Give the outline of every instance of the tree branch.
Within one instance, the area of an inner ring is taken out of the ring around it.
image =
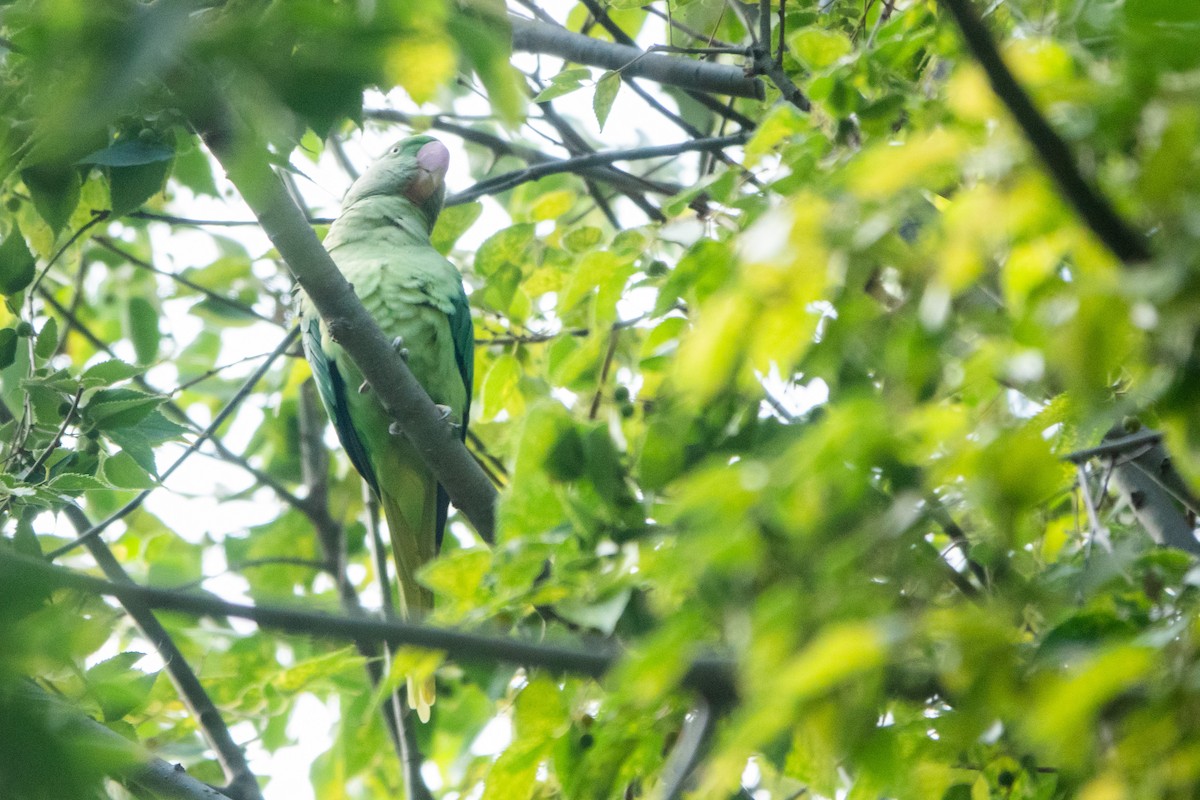
[[[434,117],[429,124],[430,128],[452,134],[463,140],[477,144],[487,148],[497,155],[511,155],[530,164],[560,163],[561,159],[550,156],[532,147],[508,141],[485,131],[481,131]],[[670,195],[676,194],[684,188],[677,184],[648,180],[624,172],[609,165],[576,170],[579,176],[602,182],[625,194],[639,194],[648,190]],[[371,109],[363,112],[366,118],[395,122],[415,126],[417,121],[413,116],[394,109]],[[452,197],[447,200],[447,206],[469,201]]]
[[[118,245],[106,236],[98,235],[92,238],[98,245],[120,256],[134,266],[169,279],[185,287],[201,294],[213,302],[221,304],[279,328],[280,322],[260,313],[252,307],[198,284],[179,274],[160,269],[149,262],[136,256]]]
[[[1065,197],[1092,231],[1117,258],[1128,264],[1144,262],[1150,258],[1150,251],[1144,238],[1119,217],[1106,198],[1083,177],[1069,147],[1037,109],[1029,96],[1016,80],[1005,64],[985,25],[968,0],[940,0],[954,19],[967,45],[985,72],[994,91],[1008,109]]]
[[[603,41],[555,26],[510,15],[514,51],[520,51],[553,55],[572,62],[621,71],[624,76],[641,77],[657,82],[710,93],[762,100],[765,96],[761,82],[746,76],[743,70],[735,66],[645,53],[637,47]]]
[[[386,410],[415,446],[455,504],[486,542],[493,539],[496,490],[433,404],[428,395],[392,347],[316,237],[307,220],[293,202],[267,160],[265,150],[246,148],[252,139],[244,129],[236,129],[230,113],[211,109],[207,119],[196,121],[203,139],[259,220],[266,233],[323,318],[333,338],[347,351]],[[218,102],[215,91],[209,97],[214,104]]]
[[[690,777],[700,762],[713,732],[714,725],[713,710],[710,704],[702,697],[693,710],[688,713],[683,722],[676,742],[663,768],[660,787],[656,796],[664,800],[677,800],[682,796]]]
[[[599,153],[537,165],[507,173],[480,182],[471,188],[452,197],[453,202],[466,202],[481,196],[506,191],[519,184],[562,172],[575,172],[578,168],[629,160],[637,160],[673,156],[692,151],[714,151],[744,143],[749,135],[746,131],[726,136],[701,139],[676,144],[645,147]]]
[[[58,733],[63,736],[78,735],[85,736],[113,751],[127,755],[134,764],[116,773],[113,777],[133,784],[151,793],[161,800],[228,800],[229,796],[190,776],[184,769],[153,756],[143,747],[84,714],[34,684],[25,682],[19,690],[32,702],[55,707],[55,719],[60,721],[62,726]]]
[[[242,386],[216,416],[211,423],[161,475],[156,486],[141,492],[120,509],[82,533],[77,538],[49,553],[47,557],[51,560],[74,549],[100,534],[112,524],[136,510],[154,490],[163,484],[168,477],[192,455],[197,452],[200,447],[226,420],[240,404],[263,376],[274,362],[294,341],[298,332],[295,328],[284,337],[276,349]]]
[[[164,668],[200,731],[214,752],[228,783],[225,794],[244,800],[263,800],[256,778],[251,771],[242,750],[234,741],[224,720],[170,635],[148,607],[134,599],[123,599],[121,603],[140,631],[156,650],[164,662]],[[115,583],[134,584],[102,539],[93,538],[86,541],[89,550],[107,577]],[[82,534],[92,527],[85,513],[75,505],[69,503],[63,510],[78,534]]]
[[[599,679],[620,661],[623,653],[608,641],[590,642],[586,648],[465,632],[399,621],[334,615],[267,605],[244,605],[205,595],[196,595],[132,584],[119,584],[52,565],[42,560],[19,555],[10,550],[0,548],[0,581],[13,585],[27,585],[38,582],[60,588],[142,602],[145,606],[200,616],[248,619],[265,628],[330,640],[385,642],[392,646],[406,645],[441,651],[457,661],[473,663],[509,663],[561,673],[579,674]],[[694,657],[681,679],[680,686],[696,691],[718,706],[735,701],[738,695],[733,660],[711,654]]]

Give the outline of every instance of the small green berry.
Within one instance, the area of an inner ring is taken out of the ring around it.
[[[31,337],[34,333],[33,325],[27,321],[21,321],[16,327],[17,335],[23,337]]]

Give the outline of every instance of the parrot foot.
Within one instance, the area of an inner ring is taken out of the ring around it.
[[[364,380],[358,388],[358,392],[361,394],[367,394],[370,390],[370,383]]]
[[[397,336],[392,341],[392,347],[400,356],[402,360],[407,361],[409,356],[409,350],[404,345],[404,340],[402,336]]]

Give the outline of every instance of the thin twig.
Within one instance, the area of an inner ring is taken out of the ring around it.
[[[197,436],[180,457],[165,470],[159,478],[156,486],[142,491],[124,506],[73,540],[51,552],[46,558],[52,560],[76,548],[90,539],[95,538],[111,525],[136,510],[155,489],[162,485],[171,474],[199,449],[202,444],[219,428],[245,399],[279,356],[292,344],[298,334],[298,329],[292,329],[283,339],[278,347],[242,386],[216,416],[204,432]]]
[[[1008,109],[1065,197],[1092,231],[1117,258],[1128,264],[1138,264],[1150,259],[1150,251],[1144,237],[1133,229],[1119,216],[1105,197],[1084,178],[1068,145],[1053,129],[1005,64],[990,34],[969,0],[941,0],[956,22],[965,42],[985,72],[994,91]]]
[[[507,191],[517,185],[550,175],[573,171],[577,168],[612,163],[616,161],[638,160],[672,156],[694,151],[715,151],[745,143],[748,133],[740,132],[727,136],[702,139],[668,145],[652,146],[600,153],[525,168],[479,182],[474,187],[454,196],[455,202],[465,202],[481,196]]]
[[[589,408],[588,419],[595,420],[598,414],[603,394],[603,390],[607,382],[608,378],[619,341],[620,329],[615,324],[610,330],[608,343],[597,384],[596,390],[594,394]]]
[[[36,476],[34,475],[47,461],[52,453],[58,446],[67,429],[73,421],[84,390],[81,385],[73,395],[68,409],[55,435],[30,467],[24,473],[20,479],[24,481]]]
[[[1094,447],[1074,451],[1062,456],[1062,460],[1074,463],[1082,463],[1096,457],[1113,455],[1136,449],[1144,445],[1158,442],[1162,440],[1163,434],[1158,431],[1147,429],[1119,438],[1107,439],[1101,444]]]
[[[92,219],[83,224],[73,232],[66,242],[54,253],[34,279],[27,290],[30,304],[35,293],[48,272],[64,253],[90,229],[109,217],[109,211],[94,211]]]
[[[199,227],[257,227],[261,224],[256,220],[202,219],[191,218],[154,212],[138,211],[127,213],[125,217],[161,222],[176,225]],[[333,222],[333,218],[310,218],[309,223],[315,225],[327,225]]]
[[[250,306],[220,294],[213,290],[198,284],[179,274],[160,269],[149,262],[120,247],[108,237],[100,235],[92,238],[98,245],[120,256],[136,267],[167,278],[185,287],[201,294],[216,303],[224,305],[274,326],[281,326],[279,322],[259,312]]]
[[[706,42],[710,46],[731,48],[736,46],[731,43],[716,39],[714,35],[705,34],[698,31],[677,20],[671,15],[663,12],[652,5],[646,5],[643,10],[667,22],[670,28],[680,31],[694,40]]]

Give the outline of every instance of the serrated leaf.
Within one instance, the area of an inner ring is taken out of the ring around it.
[[[125,450],[115,455],[105,458],[103,465],[103,476],[114,487],[121,489],[139,490],[153,488],[156,484],[155,479]]]
[[[601,132],[604,127],[614,102],[619,92],[622,81],[619,73],[611,71],[604,74],[596,84],[593,100],[593,109]]]
[[[584,68],[574,68],[564,70],[552,77],[550,85],[546,86],[532,101],[536,103],[545,102],[560,97],[580,89],[591,77],[591,70]]]
[[[121,448],[122,452],[129,455],[144,471],[156,477],[157,473],[154,452],[151,445],[152,441],[144,435],[143,429],[146,424],[154,419],[158,412],[154,412],[136,427],[113,429],[106,429],[104,433],[105,437],[114,444]]]
[[[91,425],[97,428],[106,430],[131,426],[136,424],[147,417],[163,402],[164,398],[146,394],[127,389],[100,390],[83,409],[83,417]]]
[[[0,294],[10,296],[22,290],[31,283],[35,275],[36,260],[29,249],[18,225],[14,222],[12,229],[0,244]]]
[[[112,359],[94,365],[86,370],[80,378],[81,383],[88,388],[107,386],[130,378],[141,373],[143,369],[116,359]]]
[[[71,473],[66,473],[54,477],[44,486],[45,490],[61,494],[76,494],[80,492],[93,490],[108,489],[113,488],[108,484],[91,475]]]

